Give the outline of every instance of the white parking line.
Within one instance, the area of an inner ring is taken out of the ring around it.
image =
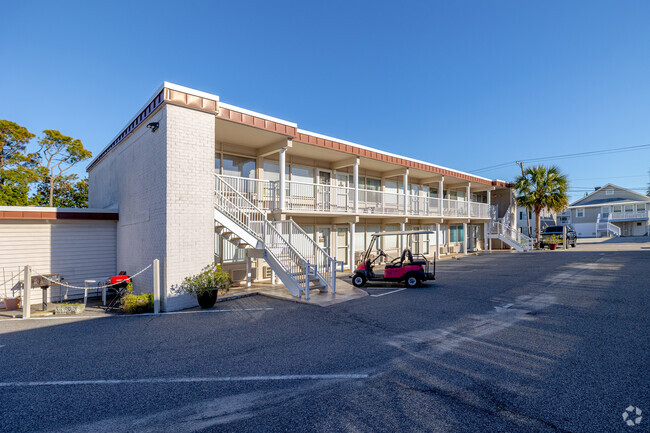
[[[407,289],[408,288],[401,288],[399,289],[390,291],[390,292],[380,294],[376,295],[369,295],[372,297],[379,297],[395,293],[400,292]]]
[[[53,386],[105,385],[134,384],[187,383],[233,382],[276,381],[303,380],[347,380],[364,379],[368,377],[368,374],[307,374],[305,375],[284,375],[250,376],[212,377],[196,377],[162,378],[124,379],[90,380],[73,380],[51,381],[11,382],[0,382],[0,387],[28,387]]]
[[[144,313],[128,315],[127,314],[119,315],[79,315],[61,316],[33,317],[23,320],[66,320],[75,319],[77,320],[82,319],[105,318],[128,318],[139,317],[158,316],[178,314],[199,314],[214,313],[235,312],[258,311],[268,311],[274,309],[266,306],[265,308],[226,309],[214,309],[196,310],[186,311],[164,312],[159,314],[151,313]]]

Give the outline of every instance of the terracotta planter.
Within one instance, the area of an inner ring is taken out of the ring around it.
[[[217,298],[218,290],[214,290],[205,292],[197,296],[197,300],[201,308],[207,309],[211,308],[215,305]]]
[[[556,250],[557,246],[557,244],[549,244],[549,249],[552,250]]]
[[[20,299],[18,298],[4,298],[4,304],[6,309],[9,310],[15,310],[19,308],[20,304]]]

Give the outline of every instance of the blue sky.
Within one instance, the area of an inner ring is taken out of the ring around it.
[[[522,159],[639,145],[650,144],[650,1],[601,2],[592,0],[583,2],[482,1],[370,2],[353,1],[287,2],[164,2],[5,2],[0,17],[0,116],[28,127],[34,133],[53,128],[80,139],[94,154],[99,152],[164,80],[220,95],[225,102],[299,123],[302,128],[467,171]],[[570,175],[573,200],[584,194],[583,189],[610,182],[630,188],[646,187],[650,165],[650,147],[632,152],[559,160],[558,165]],[[476,172],[487,177],[511,180],[520,171],[514,163],[500,169]]]

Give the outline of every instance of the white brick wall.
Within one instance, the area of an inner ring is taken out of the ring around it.
[[[165,280],[168,292],[167,309],[171,311],[189,307],[196,306],[196,299],[186,296],[177,296],[169,291],[171,287],[181,283],[184,277],[199,271],[214,260],[214,163],[215,141],[215,115],[177,106],[167,105],[167,211]]]
[[[115,149],[94,167],[89,174],[89,206],[96,208],[119,208],[119,219],[117,235],[117,268],[131,274],[146,266],[156,258],[160,258],[163,271],[162,285],[167,292],[167,310],[172,311],[197,305],[196,299],[189,296],[180,296],[171,290],[187,276],[197,272],[214,261],[214,173],[215,119],[213,114],[172,105],[164,105],[148,122],[160,122],[160,128],[154,133],[142,124]],[[133,282],[137,292],[150,292],[152,288],[152,273],[150,269]]]
[[[98,208],[119,208],[119,220],[117,230],[117,268],[132,275],[148,265],[157,257],[165,262],[166,220],[166,144],[167,131],[166,124],[166,107],[164,107],[133,132],[89,172],[89,207]],[[153,273],[150,269],[134,280],[134,289],[138,292],[151,292],[153,288]],[[150,122],[160,122],[160,128],[154,133],[144,125]]]

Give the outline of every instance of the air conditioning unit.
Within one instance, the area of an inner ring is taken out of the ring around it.
[[[268,266],[264,266],[263,269],[263,278],[266,279],[271,279],[272,277],[272,269]]]

